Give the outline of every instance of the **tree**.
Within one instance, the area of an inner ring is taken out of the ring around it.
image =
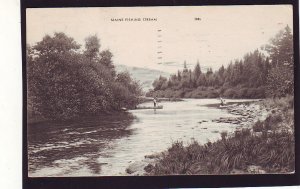
[[[198,79],[197,82],[197,86],[206,86],[207,84],[207,80],[205,74],[201,74]]]
[[[206,97],[215,95],[207,95],[207,93],[202,91],[211,91],[211,89],[225,94],[226,90],[231,89],[227,94],[231,97],[250,98],[261,98],[266,96],[267,92],[272,96],[284,96],[288,94],[293,94],[294,88],[293,67],[294,63],[293,52],[293,36],[289,27],[287,26],[275,36],[265,48],[269,55],[269,57],[257,49],[244,55],[245,56],[241,59],[232,60],[226,68],[222,65],[217,71],[213,72],[211,68],[208,68],[205,74],[201,72],[199,61],[196,64],[192,73],[187,69],[186,61],[185,60],[183,70],[178,70],[177,75],[178,84],[176,84],[174,77],[169,79],[170,83],[165,91],[169,93],[170,89],[179,91],[188,96],[201,96]],[[159,91],[160,94],[167,95],[163,91]],[[185,88],[190,88],[187,93],[185,93]],[[233,95],[230,91],[235,91],[237,92]]]
[[[184,70],[188,69],[187,68],[187,65],[185,60],[184,62]]]
[[[282,65],[288,65],[293,68],[293,35],[292,35],[290,27],[287,25],[284,29],[279,32],[275,37],[270,40],[270,44],[266,45],[266,49],[270,56],[271,61],[274,67]]]
[[[100,39],[96,36],[98,35],[92,35],[86,38],[85,39],[85,49],[84,54],[87,58],[91,59],[89,60],[91,61],[98,57],[101,44],[100,46]]]
[[[184,88],[182,89],[187,88],[189,87],[190,80],[190,76],[189,71],[187,68],[186,61],[184,61],[184,67],[182,73],[181,86]]]
[[[166,89],[167,85],[167,81],[168,81],[166,77],[160,76],[159,78],[154,81],[152,85],[153,85],[155,91],[156,90]]]
[[[192,88],[193,88],[194,84],[194,79],[193,81],[192,72],[190,68],[189,71],[189,87]]]
[[[43,37],[42,41],[38,42],[34,47],[34,49],[38,55],[43,56],[43,55],[47,56],[51,54],[60,54],[78,50],[80,47],[80,45],[75,42],[73,38],[69,37],[67,37],[64,33],[60,32],[56,32],[55,34],[54,32],[54,37],[49,37],[51,36],[47,35],[44,37]]]
[[[104,51],[99,54],[99,41],[95,36],[87,38],[86,43],[86,48],[83,53],[78,50],[80,46],[71,38],[62,33],[55,33],[54,36],[46,35],[42,40],[32,47],[28,46],[26,59],[27,63],[28,99],[28,111],[30,116],[38,116],[48,119],[68,119],[84,115],[96,115],[111,111],[120,110],[121,106],[130,107],[134,107],[138,102],[141,91],[138,83],[131,79],[130,75],[123,74],[119,74],[116,79],[110,72],[115,72],[111,59],[112,55],[109,51]]]
[[[99,62],[105,66],[109,69],[113,77],[114,77],[116,73],[115,74],[114,66],[112,60],[113,55],[112,54],[109,50],[105,50],[100,53],[100,58]]]
[[[78,85],[74,84],[78,77],[76,69],[78,68],[76,63],[79,58],[75,53],[79,46],[72,38],[68,37],[63,33],[55,33],[53,37],[45,36],[42,41],[38,42],[32,49],[36,55],[27,61],[28,75],[28,91],[29,99],[33,100],[35,114],[42,115],[49,118],[63,118],[72,117],[79,112],[80,106],[80,102],[76,100],[79,98]]]
[[[114,94],[114,101],[118,102],[117,103],[118,108],[124,107],[131,108],[135,107],[139,100],[139,97],[142,93],[141,87],[140,87],[139,83],[133,80],[128,72],[120,72],[122,73],[118,73],[116,77],[116,84],[115,82],[113,86]]]
[[[197,63],[195,67],[193,72],[194,76],[194,79],[197,81],[201,73],[201,70],[200,65],[198,60]]]
[[[208,76],[212,74],[213,74],[212,68],[208,68],[206,74]]]
[[[117,74],[116,81],[116,82],[120,83],[124,85],[130,84],[132,79],[131,80],[130,73],[127,71],[123,72],[121,72]]]
[[[179,83],[181,80],[181,74],[179,70],[178,69],[177,76]]]
[[[278,33],[275,37],[271,39],[270,45],[267,45],[266,48],[267,52],[270,54],[270,58],[272,66],[268,76],[268,89],[272,96],[284,96],[288,94],[292,94],[294,91],[294,71],[293,66],[294,68],[293,47],[293,36],[290,27],[286,26],[283,30]]]
[[[223,65],[219,68],[219,69],[217,73],[218,73],[218,77],[219,85],[223,85],[225,80],[225,69]]]

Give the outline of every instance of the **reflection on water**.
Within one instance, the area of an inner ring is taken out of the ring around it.
[[[210,121],[222,117],[231,117],[234,115],[228,114],[225,110],[204,106],[207,104],[219,103],[217,99],[190,99],[180,102],[163,102],[159,104],[165,107],[155,111],[151,109],[137,110],[130,111],[136,118],[125,114],[94,118],[85,118],[80,120],[65,122],[46,122],[28,125],[29,176],[88,176],[111,175],[124,175],[126,167],[131,163],[142,159],[147,155],[165,150],[171,145],[172,141],[182,140],[186,143],[191,141],[191,139],[195,139],[201,143],[218,139],[221,131],[234,131],[237,125],[232,125],[225,123],[215,123]],[[141,106],[153,106],[153,103],[145,103]],[[203,120],[207,122],[198,123]]]

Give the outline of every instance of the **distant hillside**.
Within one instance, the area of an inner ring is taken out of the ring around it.
[[[150,89],[153,88],[152,85],[153,81],[159,77],[160,75],[165,77],[169,77],[170,74],[168,73],[157,70],[145,68],[133,67],[128,66],[124,65],[115,65],[115,67],[118,73],[119,72],[128,71],[131,75],[132,77],[138,81],[139,81],[142,86],[144,92],[146,92]]]

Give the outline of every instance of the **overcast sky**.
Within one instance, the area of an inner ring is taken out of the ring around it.
[[[292,6],[286,5],[271,5],[269,6],[214,6],[192,7],[139,7],[117,8],[67,8],[27,9],[27,43],[33,44],[41,40],[45,34],[53,35],[54,32],[63,32],[72,37],[79,43],[83,45],[85,37],[95,34],[101,39],[101,50],[108,49],[114,54],[114,62],[117,64],[124,64],[129,66],[144,67],[170,72],[173,72],[181,68],[185,59],[191,69],[194,66],[198,59],[202,67],[211,67],[215,69],[219,68],[222,64],[226,65],[232,60],[238,58],[242,58],[245,53],[252,51],[267,43],[271,37],[274,37],[277,32],[288,24],[292,29]],[[124,21],[126,18],[156,18],[158,21]],[[123,19],[123,21],[111,21],[112,18]],[[197,20],[194,18],[201,18]]]

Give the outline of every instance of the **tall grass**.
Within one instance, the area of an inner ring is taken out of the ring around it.
[[[292,172],[294,169],[294,162],[295,158],[294,153],[294,138],[292,134],[288,132],[272,133],[266,136],[267,135],[256,136],[245,130],[243,133],[237,133],[231,138],[219,140],[213,143],[208,143],[201,145],[194,141],[186,147],[184,147],[182,142],[175,142],[168,150],[168,154],[166,155],[156,164],[152,173],[154,175],[183,174],[228,174],[234,169],[239,169],[246,172],[247,166],[252,165],[257,165],[271,173],[285,172]]]

